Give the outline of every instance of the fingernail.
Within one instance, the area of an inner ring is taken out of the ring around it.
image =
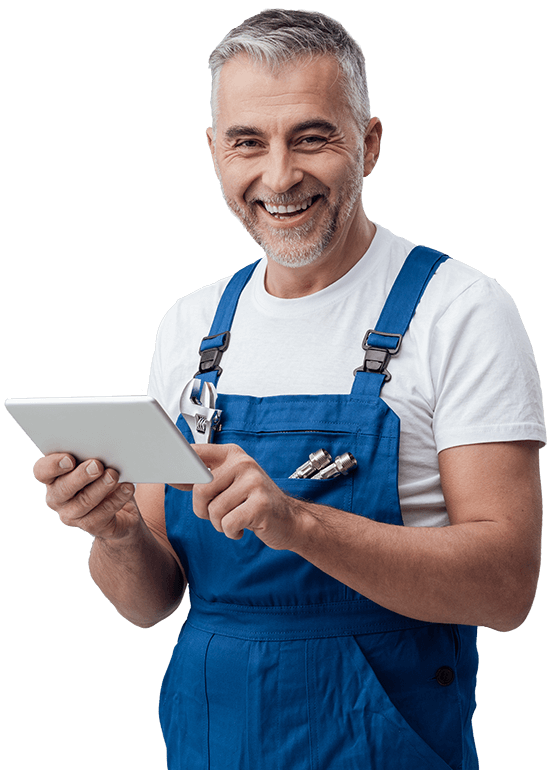
[[[104,480],[106,484],[111,484],[115,481],[115,477],[108,471],[105,473]]]
[[[96,461],[92,461],[87,467],[86,470],[87,474],[92,476],[97,474],[99,471],[99,467]]]
[[[121,485],[121,491],[126,495],[134,492],[134,488],[132,484],[128,483],[126,483]]]
[[[59,467],[64,470],[72,468],[72,462],[70,458],[66,456],[59,462]]]

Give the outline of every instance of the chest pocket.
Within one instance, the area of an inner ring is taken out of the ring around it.
[[[356,469],[345,475],[339,474],[328,479],[318,480],[311,478],[289,478],[317,449],[324,449],[333,460],[344,452],[355,453],[357,441],[355,435],[319,430],[303,431],[264,431],[259,433],[222,429],[223,443],[235,443],[244,449],[250,456],[254,458],[279,487],[288,495],[310,502],[336,507],[351,512],[353,501],[353,480]]]

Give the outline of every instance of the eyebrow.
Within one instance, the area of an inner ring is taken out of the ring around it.
[[[315,118],[295,124],[291,129],[291,133],[298,133],[307,130],[321,130],[330,133],[334,133],[338,130],[336,126],[327,120],[319,118]],[[256,126],[235,125],[228,128],[224,134],[227,139],[232,139],[245,136],[264,136],[264,132]]]
[[[307,130],[315,129],[325,131],[329,133],[337,132],[337,127],[329,121],[324,119],[311,119],[295,125],[292,129],[295,133]]]
[[[231,127],[226,130],[224,135],[228,139],[238,138],[238,137],[255,135],[253,136],[262,136],[263,132],[259,128],[252,126],[245,126],[237,125]]]

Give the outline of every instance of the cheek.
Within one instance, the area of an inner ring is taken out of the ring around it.
[[[363,166],[357,158],[352,160],[348,158],[347,162],[342,162],[331,169],[332,175],[332,184],[340,188],[349,184],[350,180],[354,180],[363,176]]]
[[[241,175],[224,173],[221,177],[221,181],[224,193],[226,198],[232,200],[240,206],[246,205],[246,193],[251,183],[247,178]]]
[[[254,173],[249,164],[243,164],[240,158],[225,157],[216,159],[216,171],[226,196],[242,204],[246,192],[251,185],[254,179]]]
[[[303,164],[303,170],[306,175],[315,178],[325,186],[330,189],[333,195],[337,195],[343,186],[349,183],[350,178],[356,176],[358,172],[358,159],[350,157],[346,154],[327,153],[325,156],[320,156],[311,159],[311,162]],[[360,172],[362,177],[362,166],[361,164]]]

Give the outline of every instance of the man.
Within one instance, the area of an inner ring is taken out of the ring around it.
[[[260,264],[178,302],[162,322],[152,369],[150,390],[176,420],[182,388],[195,376],[217,386],[222,428],[196,450],[215,475],[211,483],[181,490],[145,485],[118,484],[116,473],[92,459],[78,465],[64,453],[38,461],[34,474],[47,485],[47,501],[67,524],[83,528],[95,537],[90,563],[94,580],[125,617],[142,627],[151,626],[175,611],[189,582],[192,606],[162,687],[161,714],[170,768],[327,768],[477,767],[471,724],[476,670],[475,627],[510,630],[523,623],[533,600],[539,569],[541,509],[537,454],[544,437],[538,381],[529,345],[513,304],[492,280],[440,253],[418,248],[368,220],[361,202],[362,181],[373,171],[380,151],[381,122],[370,115],[362,54],[341,26],[321,14],[266,10],[229,33],[211,56],[213,123],[207,138],[226,202],[267,255]],[[334,458],[351,454],[357,466],[321,480],[294,473],[322,448]],[[184,420],[177,423],[191,437]]]

